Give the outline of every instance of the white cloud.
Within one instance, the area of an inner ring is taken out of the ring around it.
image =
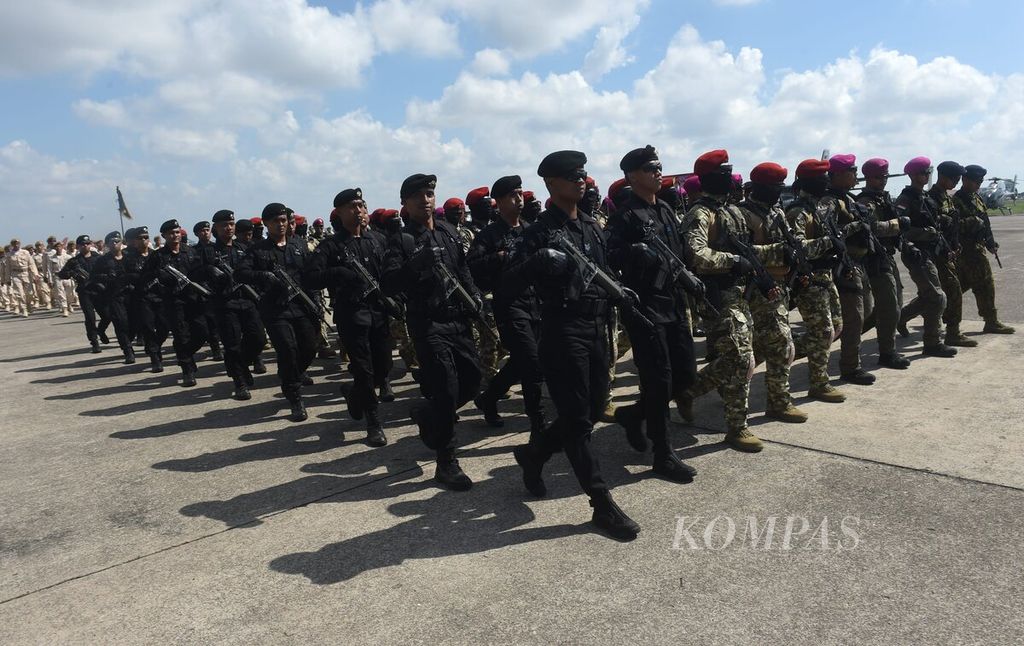
[[[489,48],[476,52],[474,59],[468,68],[475,74],[481,76],[503,76],[508,74],[510,69],[510,65],[506,56],[499,50]]]
[[[632,16],[612,24],[604,25],[598,30],[593,47],[585,57],[581,71],[585,78],[591,83],[596,81],[610,71],[633,61],[633,59],[623,46],[623,41],[640,23],[640,14],[635,12]]]
[[[205,159],[218,161],[226,159],[235,153],[236,134],[223,130],[199,131],[177,128],[157,127],[144,133],[141,138],[142,145],[146,151],[155,155],[176,158],[186,158]]]
[[[75,114],[88,122],[98,125],[114,127],[124,127],[128,125],[128,117],[124,104],[118,99],[102,102],[98,102],[88,99],[82,99],[75,102],[72,107]]]

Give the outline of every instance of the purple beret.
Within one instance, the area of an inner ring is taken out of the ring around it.
[[[931,170],[931,162],[929,158],[921,156],[920,157],[916,157],[907,162],[904,168],[904,172],[908,175],[915,175]]]
[[[829,172],[834,173],[847,171],[856,166],[856,156],[852,154],[838,154],[832,156],[829,160]]]
[[[701,185],[699,176],[693,175],[684,180],[683,185],[683,189],[689,194],[701,192]]]
[[[862,166],[862,172],[865,177],[872,178],[883,178],[888,174],[889,164],[887,160],[882,158],[873,158],[866,161]]]

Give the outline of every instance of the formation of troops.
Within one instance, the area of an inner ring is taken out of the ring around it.
[[[902,168],[911,183],[894,200],[886,190],[890,167],[885,159],[869,159],[859,167],[852,153],[802,161],[790,188],[787,169],[772,161],[756,165],[744,184],[721,149],[702,154],[686,178],[665,178],[656,148],[648,146],[628,152],[619,163],[623,174],[604,197],[585,169],[587,157],[578,151],[551,152],[537,167],[550,198],[545,205],[513,175],[436,206],[435,175],[413,174],[400,185],[401,210],[379,209],[370,214],[359,187],[335,195],[329,228],[318,218],[311,227],[283,203],[268,203],[259,218],[237,219],[224,209],[194,226],[195,244],[187,244],[185,229],[174,218],[160,225],[161,246],[155,249],[146,226],[110,233],[101,243],[79,235],[73,246],[52,238],[27,250],[13,239],[0,262],[0,305],[21,316],[35,309],[82,310],[88,344],[99,353],[110,325],[127,364],[136,363],[135,346],[143,347],[153,372],[164,371],[164,343],[170,335],[183,388],[196,385],[196,353],[206,344],[233,382],[233,398],[248,401],[268,345],[274,349],[279,384],[295,422],[307,419],[302,392],[313,357],[337,357],[328,337],[330,317],[353,380],[343,390],[349,416],[365,422],[368,445],[388,444],[377,410],[396,398],[389,381],[394,346],[420,388],[409,414],[425,446],[436,454],[436,480],[448,489],[467,490],[473,485],[456,460],[458,410],[472,400],[490,426],[505,424],[497,405],[518,382],[530,428],[528,441],[513,450],[527,491],[545,496],[544,466],[554,454],[563,451],[593,508],[593,523],[616,539],[629,540],[641,529],[613,500],[590,442],[595,421],[620,424],[631,447],[650,454],[653,473],[672,482],[691,483],[697,471],[677,457],[667,436],[670,405],[693,423],[693,400],[716,389],[724,402],[727,444],[738,451],[760,452],[763,443],[747,428],[749,385],[756,364],[766,363],[767,417],[796,424],[809,417],[792,402],[789,374],[795,356],[808,358],[810,398],[838,404],[848,397],[828,380],[830,346],[840,340],[840,381],[866,387],[876,380],[862,365],[861,336],[876,327],[881,367],[900,370],[911,363],[896,350],[895,335],[909,336],[908,322],[923,316],[923,354],[950,360],[960,348],[978,345],[960,331],[963,293],[973,290],[986,333],[1014,333],[997,318],[989,253],[999,255],[985,206],[978,194],[986,169],[916,157]],[[609,403],[616,361],[631,347],[640,383],[637,401],[617,408]],[[897,254],[914,282],[916,297],[903,305]],[[706,335],[706,363],[699,369],[693,342],[696,334]],[[799,309],[802,326],[795,335],[790,324],[790,310]],[[555,411],[545,411],[542,389],[546,387]]]

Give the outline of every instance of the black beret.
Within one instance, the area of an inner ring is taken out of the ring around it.
[[[522,189],[522,183],[521,177],[516,175],[511,176],[504,176],[495,181],[489,194],[494,198],[499,198],[510,194],[517,189]]]
[[[164,222],[160,227],[160,233],[163,234],[167,231],[181,229],[180,225],[176,219],[172,219]]]
[[[193,228],[193,234],[198,235],[200,230],[207,229],[211,228],[210,222],[206,221],[200,221],[195,224]]]
[[[620,162],[620,169],[625,172],[632,172],[640,169],[649,162],[658,160],[658,155],[656,149],[650,144],[645,147],[632,150],[625,155]]]
[[[587,158],[585,154],[578,151],[564,150],[551,153],[542,160],[537,171],[539,176],[543,178],[556,177],[564,177],[572,171],[583,167],[587,162]]]
[[[277,216],[283,214],[288,214],[291,209],[280,203],[271,203],[266,205],[262,212],[261,219],[263,220],[272,219]]]
[[[104,240],[104,244],[109,244],[112,242],[121,242],[122,236],[120,232],[116,231],[112,231],[105,236]]]
[[[125,240],[134,240],[139,238],[143,235],[148,236],[149,234],[148,227],[144,226],[129,228],[125,233]]]
[[[253,231],[254,225],[250,220],[246,219],[242,219],[237,221],[236,226],[236,233],[242,233],[246,232]]]
[[[76,242],[76,246],[81,246],[89,244],[91,242],[91,238],[87,235],[84,234],[77,237]]]
[[[333,204],[334,208],[339,208],[344,205],[357,200],[362,200],[362,193],[361,188],[352,188],[343,190],[336,195]]]
[[[213,223],[230,222],[234,222],[234,214],[231,210],[223,209],[218,211],[213,215],[212,220]]]
[[[983,181],[987,173],[987,169],[978,165],[973,165],[973,164],[965,167],[963,171],[963,176],[974,181],[979,182]]]
[[[415,174],[406,178],[401,185],[400,194],[400,199],[404,199],[424,189],[434,189],[436,186],[436,175]]]
[[[959,179],[962,174],[963,176],[964,168],[959,163],[952,161],[943,161],[936,167],[937,173],[941,176]]]

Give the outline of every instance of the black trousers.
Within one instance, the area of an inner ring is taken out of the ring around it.
[[[505,394],[516,381],[521,382],[525,412],[532,419],[541,414],[542,385],[544,380],[538,349],[538,340],[540,336],[540,322],[522,318],[497,321],[497,327],[502,346],[508,351],[510,357],[489,383],[486,396],[495,399]]]
[[[431,432],[442,451],[452,451],[457,447],[454,429],[456,411],[478,393],[481,379],[481,372],[477,350],[468,326],[460,333],[433,334],[421,337],[414,337],[413,341],[421,372],[421,380],[429,384],[430,399],[416,404],[428,408],[427,420],[431,427]]]
[[[163,309],[164,317],[168,327],[173,335],[173,345],[178,363],[185,370],[194,372],[195,368],[194,355],[203,345],[206,341],[208,333],[205,316],[203,316],[203,304],[189,299],[166,297],[163,302]]]
[[[220,340],[223,344],[225,368],[227,373],[237,385],[250,374],[249,368],[263,350],[267,337],[262,321],[254,303],[247,301],[236,301],[229,304],[224,304],[215,311],[215,318]]]
[[[318,325],[305,316],[291,318],[264,318],[263,323],[277,356],[277,370],[282,392],[289,401],[294,403],[300,399],[302,374],[307,370],[313,359],[318,335]]]
[[[655,451],[668,449],[667,429],[668,407],[674,393],[695,383],[697,371],[692,334],[685,321],[658,324],[653,332],[647,330],[626,318],[626,324],[640,381],[640,397],[636,403],[619,408],[619,414],[638,421],[645,420],[647,436],[653,441]]]
[[[534,443],[534,449],[545,461],[561,445],[583,490],[591,497],[608,491],[601,475],[598,461],[591,448],[591,435],[594,423],[603,411],[609,386],[608,365],[608,344],[605,318],[597,317],[590,319],[547,319],[543,321],[539,347],[541,363],[548,390],[557,412],[557,420]]]
[[[203,314],[206,320],[208,332],[208,336],[207,340],[212,351],[221,345],[221,336],[219,332],[219,326],[217,314],[217,306],[211,301],[207,301]]]
[[[162,305],[158,302],[150,300],[143,296],[130,300],[129,317],[132,337],[141,335],[144,341],[146,354],[151,357],[159,355],[168,335],[168,328],[163,316]]]
[[[107,299],[106,304],[106,309],[107,317],[113,325],[118,344],[122,351],[126,353],[130,350],[133,338],[129,317],[127,297],[123,294],[118,294]]]
[[[80,289],[76,289],[80,307],[82,311],[87,338],[90,344],[96,343],[98,339],[97,332],[97,322],[96,317],[97,313],[94,301],[93,296]]]
[[[344,319],[338,322],[338,333],[349,359],[349,367],[353,377],[351,396],[363,410],[376,411],[378,407],[378,400],[375,388],[383,385],[392,367],[392,340],[390,335],[389,322],[385,316],[368,324],[360,323]]]

